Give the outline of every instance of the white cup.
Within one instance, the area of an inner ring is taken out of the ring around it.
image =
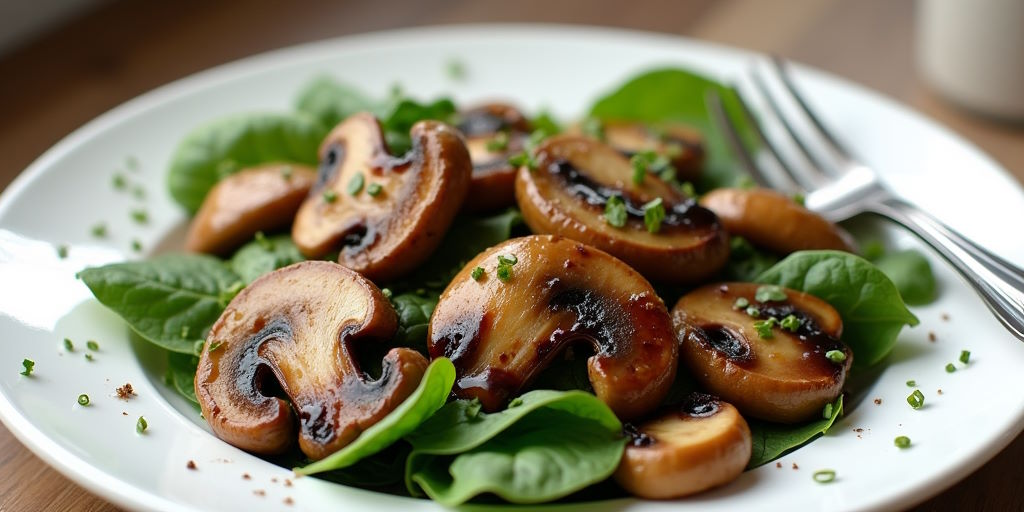
[[[949,100],[980,113],[1009,120],[1024,120],[1024,0],[919,0],[917,14],[918,62],[925,79],[930,85]]]

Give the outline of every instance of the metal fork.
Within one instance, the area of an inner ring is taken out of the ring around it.
[[[1024,342],[1024,270],[976,244],[914,205],[899,198],[881,182],[876,172],[857,160],[852,155],[811,110],[789,75],[786,64],[780,58],[773,58],[768,68],[776,86],[771,88],[764,74],[756,66],[751,74],[753,86],[746,89],[736,87],[742,112],[765,151],[761,156],[776,163],[777,174],[766,172],[757,162],[759,155],[746,147],[735,122],[727,113],[720,96],[711,93],[708,98],[708,107],[731,148],[754,180],[761,186],[790,191],[806,190],[805,205],[835,223],[863,213],[881,215],[907,228],[939,253],[976,291],[991,311],[1014,336]],[[752,93],[761,98],[769,107],[757,112],[760,123],[752,112]],[[762,124],[773,123],[778,129],[771,134]],[[784,143],[792,150],[788,156],[782,150]]]

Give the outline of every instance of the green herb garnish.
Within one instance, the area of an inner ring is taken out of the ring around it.
[[[56,247],[56,251],[59,259],[67,259],[69,252],[69,248],[66,244],[62,244]]]
[[[959,361],[965,365],[969,363],[971,352],[967,350],[962,350],[959,357]]]
[[[149,219],[147,210],[141,209],[137,209],[130,212],[132,220],[139,224],[144,224],[148,223]]]
[[[476,266],[471,272],[471,278],[478,281],[484,275],[485,271],[482,267]]]
[[[787,295],[781,286],[775,285],[763,285],[758,287],[755,293],[755,299],[759,302],[782,301],[787,300]]]
[[[834,407],[832,403],[827,403],[824,408],[822,414],[823,419],[831,419],[834,411]]]
[[[769,339],[773,338],[772,327],[776,325],[777,321],[774,317],[770,317],[764,320],[755,321],[753,324],[754,329],[756,330],[760,338],[765,339]]]
[[[790,314],[783,318],[780,323],[781,327],[791,332],[796,332],[802,324],[801,320],[794,315]]]
[[[134,238],[131,242],[131,249],[135,252],[140,252],[143,250],[143,246],[140,240]]]
[[[506,282],[512,277],[512,266],[516,264],[518,260],[516,256],[512,254],[508,254],[506,255],[498,255],[498,261],[499,263],[496,271],[499,279]]]
[[[359,194],[362,189],[364,185],[365,179],[362,173],[355,173],[349,181],[346,187],[347,194],[354,196]]]
[[[760,317],[760,310],[757,308],[753,306],[748,306],[745,311],[747,315],[751,317],[756,318]]]
[[[659,197],[643,205],[644,217],[645,224],[649,233],[656,233],[660,230],[662,221],[664,220],[666,213],[662,198]]]
[[[637,185],[641,185],[647,173],[648,164],[649,166],[651,160],[647,157],[652,153],[646,152],[641,152],[633,155],[630,159],[630,163],[633,169],[632,182]]]
[[[537,169],[537,163],[529,152],[525,150],[522,151],[509,157],[508,161],[510,165],[517,167],[526,167],[528,170],[533,171]]]
[[[99,238],[103,238],[107,236],[107,228],[106,224],[102,223],[98,223],[92,227],[90,231],[93,237]]]
[[[367,186],[367,194],[371,196],[371,197],[375,197],[379,195],[383,191],[383,187],[378,183],[372,183]]]
[[[835,480],[836,476],[836,471],[829,469],[825,469],[814,472],[812,476],[815,482],[820,483],[829,483]]]
[[[86,344],[87,348],[91,351],[97,351],[99,350],[99,346],[97,342],[93,340],[88,340]]]
[[[956,367],[951,363],[948,363],[945,367],[945,371],[948,373],[952,373],[956,371]]]
[[[139,434],[143,434],[148,428],[148,423],[144,417],[140,416],[137,421],[136,426],[136,432]]]
[[[112,178],[112,184],[114,188],[118,190],[122,190],[126,188],[127,184],[127,181],[123,174],[115,173]]]
[[[74,348],[72,340],[68,338],[63,338],[63,344],[66,351],[73,352]]]
[[[327,203],[334,203],[337,199],[337,194],[333,189],[329,189],[324,191],[322,195],[323,200]]]
[[[19,373],[24,376],[29,376],[33,373],[34,369],[35,363],[34,361],[26,358],[22,361],[23,371]]]
[[[907,382],[906,380],[906,385],[909,387],[916,387],[917,384],[915,380],[908,380]]]
[[[617,196],[610,196],[606,203],[604,216],[609,225],[620,228],[625,226],[627,218],[627,211],[625,203],[621,197]]]
[[[925,400],[923,393],[919,390],[914,390],[913,393],[908,396],[907,399],[908,404],[914,409],[919,409],[923,407]]]
[[[90,353],[86,353],[85,352],[84,357],[87,361],[91,362],[94,360],[94,356]]]
[[[899,436],[894,439],[894,445],[900,449],[904,449],[910,447],[911,441],[909,437],[905,436]]]
[[[733,309],[744,309],[748,307],[750,303],[748,299],[744,297],[740,297],[735,300],[733,305]]]
[[[90,399],[88,395],[86,394],[80,394],[77,399],[77,403],[81,406],[88,406],[90,403]]]
[[[509,141],[509,135],[505,132],[498,132],[493,138],[487,141],[486,148],[490,152],[501,152],[508,149]]]
[[[831,362],[838,364],[844,362],[847,358],[846,354],[840,350],[828,350],[825,355]]]

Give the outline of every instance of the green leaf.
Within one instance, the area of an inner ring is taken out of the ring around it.
[[[705,103],[706,96],[710,91],[718,92],[728,113],[741,112],[734,90],[698,74],[684,69],[665,68],[648,71],[633,77],[618,88],[597,100],[590,108],[589,116],[605,121],[628,120],[649,123],[680,122],[693,126],[705,136],[706,162],[698,187],[702,190],[736,185],[742,174],[731,153],[724,137],[713,124]],[[752,128],[740,116],[732,115],[744,139],[754,140]]]
[[[460,504],[478,494],[490,492],[514,503],[536,503],[561,497],[608,477],[617,467],[625,442],[621,434],[621,424],[608,407],[593,395],[585,392],[540,390],[527,393],[516,399],[505,410],[490,414],[481,412],[477,401],[459,400],[448,404],[406,438],[414,447],[407,466],[407,486],[416,495],[417,485],[432,498],[448,506]]]
[[[449,462],[443,457],[426,458],[410,478],[434,500],[448,507],[460,505],[480,494],[492,493],[512,503],[527,504],[545,502],[563,497],[608,478],[618,466],[626,441],[617,430],[558,409],[540,409],[519,421],[480,447],[459,455]]]
[[[783,454],[807,443],[819,435],[827,432],[842,412],[843,398],[841,394],[832,405],[831,416],[797,426],[772,423],[756,420],[748,420],[752,436],[752,456],[746,469],[751,469],[772,461]]]
[[[147,340],[170,351],[193,355],[196,341],[204,339],[209,329],[218,318],[230,300],[243,286],[242,279],[215,257],[193,254],[167,254],[143,261],[117,263],[83,270],[77,274],[100,302],[122,317],[134,331]]]
[[[353,86],[339,82],[331,77],[327,76],[320,76],[310,82],[300,91],[296,103],[296,110],[310,115],[318,120],[324,127],[331,128],[335,126],[343,120],[353,114],[364,111],[380,113],[381,105],[373,100],[362,91]]]
[[[394,341],[400,345],[407,346],[426,352],[426,343],[427,331],[430,317],[438,301],[438,296],[422,296],[410,293],[394,296],[391,300],[398,315],[399,328]]]
[[[801,251],[792,254],[759,276],[757,282],[774,284],[809,293],[831,304],[839,313],[843,321],[843,332],[842,339],[854,352],[854,363],[858,365],[872,365],[882,359],[892,348],[903,325],[915,326],[920,322],[906,307],[895,285],[884,273],[869,262],[858,256],[840,251]]]
[[[198,400],[196,396],[194,384],[196,371],[198,364],[198,357],[194,355],[174,352],[168,352],[168,365],[166,373],[166,380],[179,394],[198,406]]]
[[[196,212],[210,189],[222,178],[243,169],[266,163],[285,162],[315,166],[318,162],[318,146],[328,130],[314,119],[303,114],[249,113],[222,118],[198,127],[184,137],[172,157],[168,177],[169,190],[173,198],[191,214]]]
[[[873,263],[892,280],[906,303],[912,305],[923,305],[933,302],[937,296],[937,287],[935,278],[929,262],[919,251],[911,249],[893,253],[883,254]]]
[[[454,383],[455,377],[455,368],[451,361],[445,358],[438,358],[431,363],[416,390],[396,408],[381,420],[364,431],[351,443],[340,450],[319,461],[304,467],[294,469],[295,473],[307,475],[347,467],[388,447],[415,429],[444,405]]]
[[[289,235],[279,235],[249,242],[238,250],[228,262],[229,266],[247,285],[259,277],[274,270],[305,260]]]
[[[411,141],[409,133],[414,124],[422,120],[437,120],[449,123],[456,110],[454,103],[449,98],[442,98],[429,103],[422,103],[409,99],[401,99],[381,120],[387,142],[391,153],[397,155],[405,154],[411,147]]]

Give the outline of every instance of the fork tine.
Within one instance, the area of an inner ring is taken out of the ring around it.
[[[747,149],[735,124],[726,111],[721,96],[715,91],[709,91],[706,96],[706,102],[712,115],[712,119],[721,131],[725,134],[727,142],[734,154],[738,156],[743,167],[758,185],[765,188],[773,188],[791,192],[797,192],[802,190],[801,186],[791,179],[791,173],[787,170],[780,174],[784,176],[780,182],[778,178],[773,178],[764,172],[755,160],[754,154]],[[763,131],[740,92],[738,87],[734,87],[738,104],[746,122],[752,127],[761,145],[766,148],[777,166],[783,169],[787,167],[776,148]]]
[[[753,67],[751,74],[752,80],[758,91],[765,99],[775,118],[789,135],[791,140],[803,158],[812,165],[801,167],[805,171],[803,175],[797,174],[793,176],[798,182],[803,182],[806,188],[812,189],[826,184],[831,181],[829,175],[836,175],[840,173],[836,167],[818,157],[809,147],[805,141],[807,137],[800,134],[797,127],[793,124],[792,116],[788,116],[760,71],[759,67]],[[792,173],[793,167],[786,169]]]
[[[772,66],[785,89],[803,113],[831,148],[837,156],[849,162],[854,160],[853,156],[842,143],[838,140],[813,111],[807,103],[804,97],[799,91],[792,78],[787,61],[776,55],[771,58]]]

